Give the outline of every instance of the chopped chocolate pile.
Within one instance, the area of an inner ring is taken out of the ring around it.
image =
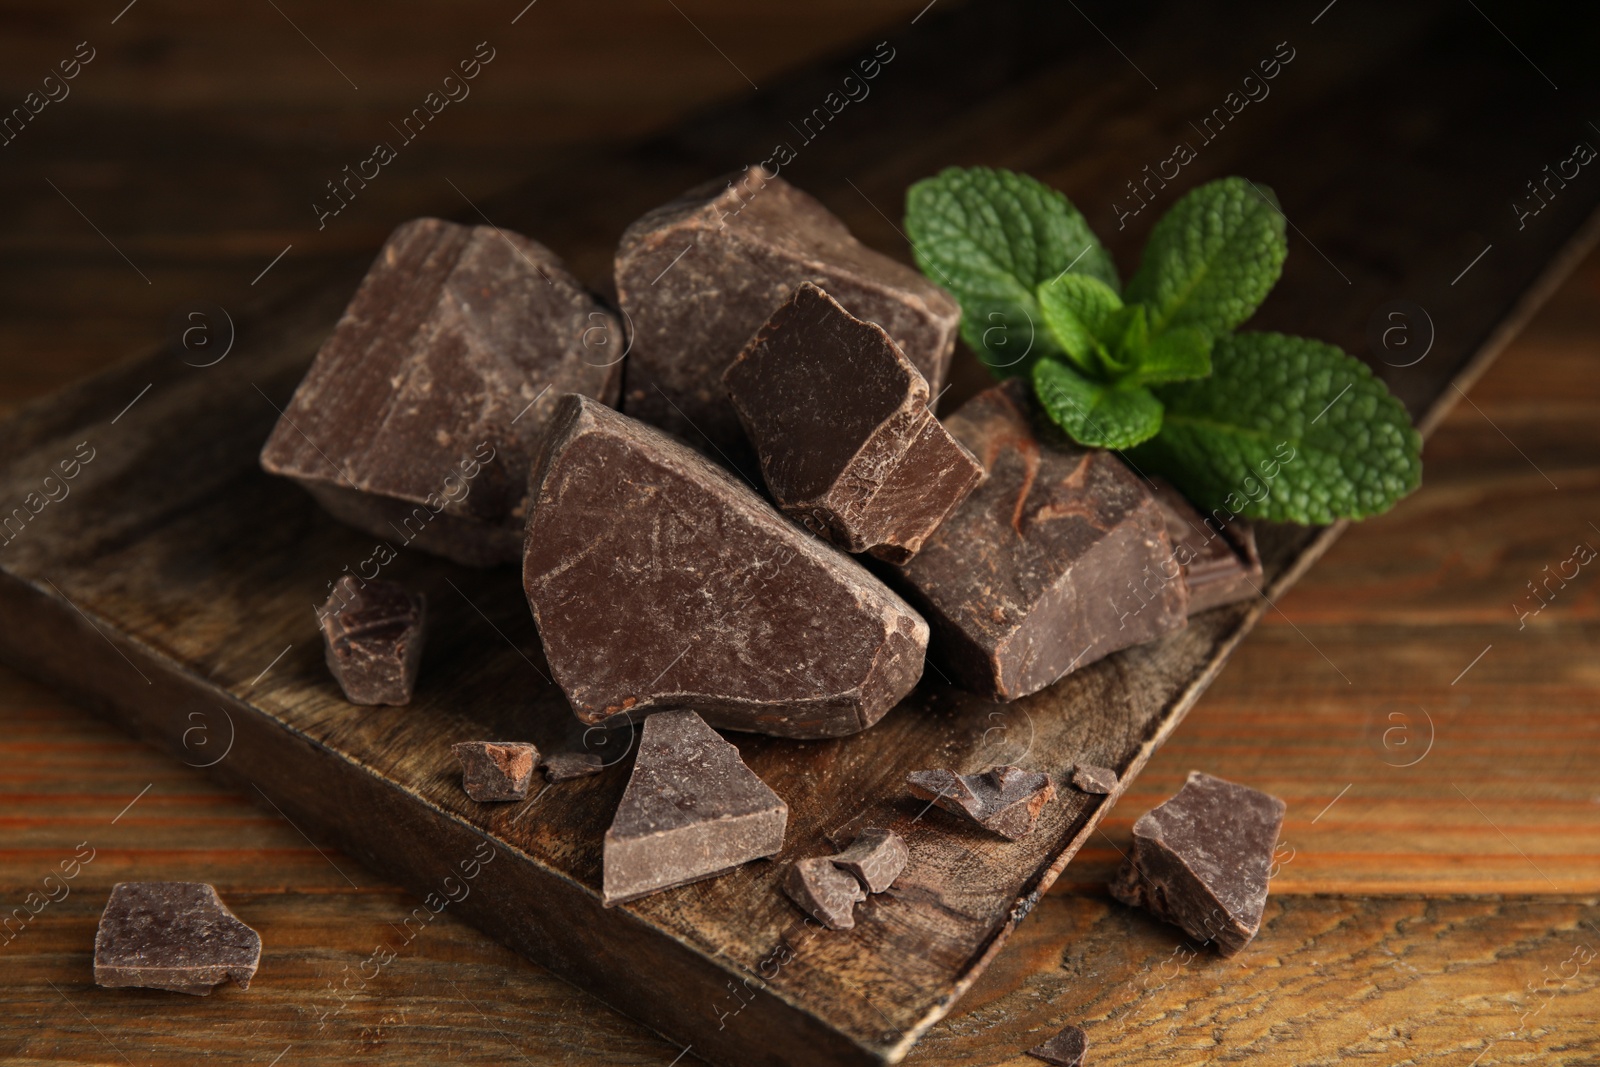
[[[280,419],[260,456],[264,470],[297,480],[335,517],[381,538],[390,551],[410,545],[474,566],[515,561],[521,553],[528,468],[548,415],[562,394],[576,392],[612,403],[620,386],[622,331],[618,320],[581,287],[547,248],[513,232],[424,218],[404,223],[392,233]]]
[[[1118,774],[1109,768],[1080,763],[1075,766],[1071,780],[1073,786],[1082,792],[1100,795],[1108,795],[1114,791],[1118,782]]]
[[[929,408],[929,383],[881,327],[854,317],[821,289],[807,281],[774,312],[723,375],[737,414],[757,452],[766,486],[780,508],[806,528],[851,552],[867,552],[891,562],[904,563],[984,476],[976,460],[946,432]]]
[[[598,723],[690,706],[717,727],[799,738],[841,737],[872,725],[915,685],[922,671],[928,627],[907,604],[852,560],[797,528],[735,477],[665,434],[584,397],[568,396],[559,409],[533,479],[523,584],[553,673],[581,721]]]
[[[722,383],[723,372],[753,334],[802,281],[820,285],[854,315],[882,326],[917,367],[936,396],[945,379],[960,316],[959,305],[943,290],[907,266],[862,246],[839,220],[813,198],[757,166],[707,183],[637,219],[624,233],[614,266],[618,297],[633,334],[623,411],[676,433],[712,457],[744,467],[751,457]]]
[[[1252,525],[1238,517],[1219,528],[1203,516],[1174,486],[1162,479],[1152,479],[1155,496],[1163,510],[1176,561],[1180,566],[1189,590],[1188,614],[1192,615],[1218,606],[1252,598],[1260,594],[1263,571]]]
[[[1012,840],[1021,839],[1031,832],[1044,805],[1054,797],[1055,790],[1048,773],[1027,771],[1014,765],[1004,765],[978,774],[962,775],[944,769],[913,772],[906,779],[913,795],[933,802],[947,811],[964,816],[995,833]]]
[[[725,872],[751,860],[780,851],[787,822],[788,806],[742,762],[737,748],[720,737],[693,711],[665,711],[645,719],[633,771],[613,821],[604,838],[603,901],[608,906]]]
[[[228,909],[210,884],[192,882],[126,882],[114,884],[95,936],[94,979],[99,986],[152,988],[203,996],[229,977],[246,990],[257,969],[261,951],[261,937]]]
[[[364,583],[347,575],[336,581],[331,596],[318,613],[324,639],[326,663],[350,703],[362,705],[405,705],[411,700],[421,655],[425,630],[425,597],[411,594],[399,583],[380,579]]]
[[[784,875],[782,885],[784,891],[801,909],[831,930],[846,930],[854,927],[854,904],[867,898],[867,893],[857,879],[825,857],[814,857],[791,862]]]
[[[1059,1067],[1081,1067],[1087,1048],[1087,1038],[1082,1028],[1075,1025],[1068,1025],[1048,1041],[1031,1049],[1027,1050],[1027,1054]]]
[[[601,756],[591,753],[580,753],[570,752],[554,754],[546,758],[544,764],[544,772],[548,781],[554,783],[597,774],[605,768]]]
[[[534,771],[540,761],[540,754],[534,745],[521,742],[470,741],[453,744],[451,749],[462,765],[464,790],[472,800],[480,802],[509,801],[520,800],[526,797]]]
[[[1268,893],[1269,871],[1286,805],[1278,797],[1193,770],[1178,794],[1139,818],[1133,828],[1133,848],[1109,889],[1116,898],[1130,905],[1144,907],[1163,920],[1178,925],[1198,941],[1214,941],[1222,955],[1231,956],[1243,949],[1258,931]]]
[[[853,876],[868,893],[881,893],[890,888],[909,861],[909,851],[902,837],[889,829],[867,828],[860,833],[846,850],[830,858],[833,865]]]
[[[993,699],[1012,700],[1038,691],[1070,671],[1117,651],[1186,625],[1187,588],[1179,579],[1142,586],[1146,572],[1172,560],[1165,519],[1146,485],[1110,451],[1082,449],[1047,427],[1036,431],[1027,383],[1013,378],[974,397],[945,422],[947,427],[983,464],[988,477],[899,570],[895,581],[932,626],[931,658],[953,681]]]

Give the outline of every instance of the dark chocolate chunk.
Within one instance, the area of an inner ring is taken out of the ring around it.
[[[1074,787],[1085,793],[1100,795],[1108,795],[1114,791],[1118,783],[1118,774],[1110,768],[1080,763],[1075,765],[1071,781]]]
[[[545,759],[544,770],[548,782],[559,782],[600,773],[605,768],[601,757],[592,753],[578,753],[570,752],[554,754]]]
[[[1087,1048],[1087,1038],[1082,1028],[1075,1025],[1068,1025],[1050,1040],[1026,1051],[1028,1055],[1060,1067],[1081,1067]]]
[[[909,861],[909,851],[901,836],[889,829],[869,828],[862,831],[846,850],[830,858],[832,863],[838,868],[851,874],[868,893],[881,893],[890,888]]]
[[[613,403],[620,387],[621,324],[570,276],[556,256],[537,242],[507,231],[425,218],[404,223],[392,233],[277,424],[260,457],[265,470],[297,480],[335,517],[383,539],[390,552],[407,544],[474,566],[515,561],[521,552],[529,465],[549,414],[562,394],[576,392]]]
[[[1004,765],[978,774],[962,775],[944,769],[913,772],[906,779],[913,795],[934,802],[943,809],[966,817],[997,834],[1012,840],[1020,839],[1031,833],[1041,810],[1056,794],[1048,773],[1027,771],[1014,765]]]
[[[718,736],[695,712],[686,710],[661,712],[645,719],[632,774],[603,844],[603,901],[608,906],[726,872],[750,860],[774,854],[782,848],[788,810],[784,801],[741,761],[738,749]]]
[[[822,290],[808,282],[801,285],[754,336],[723,376],[742,425],[757,451],[766,486],[781,509],[808,529],[850,552],[867,552],[891,562],[904,563],[984,476],[976,460],[946,432],[929,408],[929,383],[881,327],[853,316]]]
[[[533,480],[524,585],[552,671],[580,720],[591,723],[690,706],[717,727],[801,738],[843,736],[871,726],[914,686],[922,671],[927,626],[911,608],[851,559],[798,529],[727,472],[663,433],[585,398],[570,396],[558,410]]]
[[[704,184],[639,219],[625,232],[615,261],[618,299],[632,330],[624,411],[679,434],[712,457],[744,466],[750,454],[721,380],[723,372],[754,333],[802,281],[822,286],[853,314],[884,327],[938,394],[946,376],[960,315],[958,304],[943,290],[907,266],[862,246],[821,203],[757,166]]]
[[[827,857],[815,857],[796,861],[788,866],[781,883],[784,891],[801,909],[831,930],[846,930],[854,927],[854,904],[866,899],[867,893],[854,876],[835,866]]]
[[[519,742],[469,741],[452,744],[452,750],[462,765],[464,790],[473,801],[484,802],[521,800],[526,797],[534,771],[540,760],[538,749],[532,744]]]
[[[247,990],[260,962],[261,937],[228,909],[210,884],[192,882],[123,882],[114,885],[95,934],[94,979],[99,986],[152,988],[203,996],[228,977]]]
[[[364,705],[405,705],[411,700],[425,635],[425,597],[411,594],[398,583],[381,579],[363,583],[348,575],[339,579],[318,615],[324,639],[326,663],[350,703]]]
[[[1259,791],[1193,770],[1178,794],[1139,818],[1133,828],[1133,848],[1109,889],[1116,898],[1130,905],[1144,907],[1163,920],[1178,925],[1198,941],[1214,941],[1222,956],[1231,956],[1243,949],[1258,931],[1268,893],[1269,871],[1286,805],[1282,800]]]
[[[1175,561],[1179,564],[1189,591],[1188,615],[1193,615],[1211,608],[1252,598],[1260,594],[1263,572],[1253,528],[1247,521],[1237,518],[1220,525],[1202,515],[1184,495],[1164,479],[1153,478],[1154,493],[1164,512]]]
[[[930,659],[954,682],[993,699],[1010,700],[1039,691],[1070,671],[1125,648],[1186,625],[1187,589],[1182,581],[1166,581],[1144,597],[1129,587],[1148,569],[1172,560],[1165,520],[1149,489],[1111,451],[1082,449],[1048,427],[1035,427],[1033,403],[1024,380],[1012,379],[973,398],[945,422],[950,432],[978,457],[988,477],[925,543],[921,552],[891,577],[932,627]]]

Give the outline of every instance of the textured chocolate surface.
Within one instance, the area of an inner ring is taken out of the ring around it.
[[[1286,804],[1269,794],[1192,770],[1183,788],[1172,798],[1138,818],[1133,828],[1133,847],[1110,887],[1112,895],[1127,904],[1145,907],[1161,919],[1179,926],[1198,941],[1214,941],[1221,955],[1231,956],[1243,949],[1258,931],[1268,893],[1269,873]]]
[[[745,433],[756,449],[766,486],[780,508],[814,533],[851,552],[865,552],[903,564],[984,476],[976,460],[947,433],[929,409],[929,383],[881,327],[854,317],[824,291],[808,282],[802,284],[756,333],[723,377]]]
[[[909,862],[909,850],[902,837],[890,829],[868,828],[861,831],[847,849],[831,858],[831,862],[838,868],[852,875],[868,893],[881,893],[890,888]]]
[[[889,576],[932,627],[930,658],[954,682],[993,699],[1010,700],[1036,692],[1068,672],[1124,648],[1153,638],[1186,624],[1187,589],[1182,581],[1160,581],[1139,588],[1146,569],[1172,562],[1164,515],[1143,483],[1112,452],[1082,449],[1049,428],[1035,426],[1033,403],[1025,382],[1014,378],[974,397],[946,421],[946,428],[978,458],[988,477],[926,542],[920,554]]]
[[[1164,513],[1175,559],[1180,566],[1189,592],[1188,614],[1260,596],[1263,572],[1253,528],[1246,520],[1235,518],[1219,528],[1216,521],[1205,518],[1181,492],[1162,478],[1151,479],[1154,494]]]
[[[463,788],[470,798],[479,802],[509,801],[525,799],[534,772],[540,761],[539,751],[533,744],[518,742],[469,741],[452,744],[452,751],[460,761],[463,771]]]
[[[549,249],[515,233],[424,218],[405,222],[392,233],[260,453],[263,469],[295,479],[337,518],[383,539],[393,549],[411,545],[473,566],[510,562],[520,557],[528,471],[546,420],[562,393],[577,392],[613,403],[620,387],[622,332],[619,321],[576,282]]]
[[[1118,774],[1110,768],[1080,763],[1075,766],[1071,780],[1073,786],[1082,792],[1099,795],[1108,795],[1114,791],[1118,782]]]
[[[1012,840],[1022,839],[1031,832],[1043,807],[1055,796],[1054,784],[1046,773],[1028,771],[1013,765],[1003,765],[978,774],[960,775],[945,769],[912,772],[906,779],[913,795],[933,802],[945,810],[965,817],[995,833]]]
[[[728,472],[665,434],[585,398],[570,396],[557,413],[533,483],[523,584],[553,673],[579,718],[589,723],[691,707],[717,727],[801,738],[842,736],[871,726],[914,686],[922,670],[928,627],[907,604],[851,559],[796,527]]]
[[[95,932],[94,979],[99,986],[152,988],[204,996],[228,977],[246,989],[257,970],[261,949],[261,937],[228,909],[210,884],[191,882],[127,882],[115,884]]]
[[[724,740],[693,711],[672,711],[650,716],[643,725],[633,771],[603,845],[603,900],[607,906],[725,872],[750,860],[776,853],[782,846],[788,811],[786,803],[743,763],[736,747]]]
[[[1049,1040],[1027,1051],[1028,1055],[1060,1067],[1081,1067],[1088,1047],[1085,1031],[1080,1027],[1070,1024]]]
[[[748,340],[801,281],[810,281],[828,290],[850,313],[884,327],[924,376],[936,396],[945,379],[961,312],[946,292],[909,267],[865,247],[818,201],[758,167],[709,182],[644,215],[626,230],[618,250],[615,273],[619,302],[632,331],[623,411],[679,434],[712,456],[744,465],[751,456],[721,382],[722,374]]]
[[[544,765],[544,773],[549,782],[559,782],[600,773],[604,768],[604,764],[600,756],[592,753],[569,753],[557,753],[546,758]]]
[[[324,640],[326,662],[349,702],[364,705],[404,705],[411,701],[425,635],[425,597],[408,593],[399,583],[383,580],[362,583],[347,575],[338,580],[329,599],[318,612]]]
[[[854,904],[866,899],[867,892],[852,874],[837,867],[827,857],[813,857],[792,862],[785,871],[781,885],[786,895],[808,914],[831,930],[846,930],[854,927]]]

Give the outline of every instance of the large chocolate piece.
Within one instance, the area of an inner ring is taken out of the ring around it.
[[[868,893],[880,893],[889,889],[902,872],[909,861],[909,851],[903,839],[895,831],[879,828],[866,828],[859,834],[846,850],[830,858],[833,865],[853,876]]]
[[[347,575],[338,580],[329,599],[318,612],[325,645],[325,661],[350,703],[364,705],[404,705],[411,701],[425,634],[425,597],[411,594],[397,582],[378,580],[362,583]]]
[[[945,422],[949,431],[978,457],[988,477],[927,541],[920,553],[897,572],[896,583],[932,626],[931,658],[954,682],[993,699],[1010,700],[1036,692],[1070,671],[1124,648],[1156,637],[1186,624],[1187,589],[1182,581],[1163,582],[1144,600],[1128,588],[1144,571],[1172,558],[1164,516],[1145,485],[1111,452],[1082,449],[1049,428],[1037,425],[1026,382],[1014,378],[974,397]]]
[[[704,184],[635,221],[625,232],[616,259],[615,275],[620,305],[631,326],[631,345],[623,409],[633,416],[677,433],[711,456],[743,465],[750,454],[721,382],[723,372],[753,334],[802,281],[822,286],[854,315],[882,326],[923,374],[936,396],[943,386],[959,322],[960,308],[946,292],[907,266],[862,246],[820,202],[757,166]]]
[[[782,848],[788,810],[786,803],[743,763],[736,747],[722,739],[693,711],[674,711],[655,714],[644,721],[633,771],[603,844],[603,901],[608,906],[665,889],[724,873],[750,860],[774,854]]]
[[[814,533],[851,552],[867,552],[891,562],[904,563],[984,476],[976,460],[942,427],[929,408],[929,383],[880,326],[856,318],[810,282],[802,284],[760,329],[725,373],[724,380],[743,427],[757,451],[766,485],[779,507]]]
[[[191,882],[126,882],[115,884],[97,927],[94,954],[94,979],[99,986],[152,988],[203,996],[230,977],[247,990],[260,962],[261,940],[258,934],[229,910],[210,884]]]
[[[534,771],[539,764],[540,754],[534,745],[522,742],[469,741],[452,744],[452,750],[460,762],[463,770],[463,788],[472,800],[480,802],[513,801],[526,798]]]
[[[801,909],[831,930],[846,930],[854,927],[853,909],[856,903],[866,899],[867,892],[852,874],[837,867],[827,857],[814,857],[796,861],[788,866],[781,884],[784,891]]]
[[[945,769],[913,772],[906,779],[913,795],[933,802],[945,810],[965,817],[997,834],[1015,841],[1030,834],[1041,810],[1055,795],[1054,785],[1047,773],[1027,771],[1014,765],[1003,765],[978,774],[960,775]]]
[[[871,726],[914,686],[921,673],[928,629],[920,616],[855,562],[796,527],[726,471],[665,434],[584,397],[564,399],[533,479],[524,584],[552,671],[580,720],[593,723],[689,706],[717,727],[801,738],[839,737]]]
[[[521,552],[528,468],[546,422],[562,393],[578,392],[612,403],[620,386],[622,331],[619,322],[575,281],[549,249],[516,233],[425,218],[403,223],[390,236],[260,453],[264,469],[299,481],[334,517],[382,538],[391,551],[409,545],[473,566],[515,561]]]
[[[1133,829],[1133,847],[1109,889],[1116,898],[1130,905],[1144,907],[1163,920],[1178,925],[1198,941],[1214,941],[1222,955],[1231,956],[1243,949],[1258,931],[1268,892],[1269,873],[1286,804],[1281,800],[1260,791],[1192,770],[1180,793],[1138,818]]]
[[[1087,1038],[1084,1030],[1080,1027],[1070,1024],[1049,1040],[1027,1051],[1028,1055],[1059,1067],[1081,1067],[1087,1048]]]
[[[1263,572],[1253,528],[1247,521],[1235,517],[1220,528],[1202,515],[1184,495],[1164,479],[1151,479],[1156,497],[1165,515],[1174,558],[1180,568],[1189,591],[1188,615],[1193,615],[1211,608],[1252,598],[1260,594]],[[1168,563],[1159,574],[1167,575],[1172,569]],[[1146,584],[1151,580],[1146,574],[1140,584]]]

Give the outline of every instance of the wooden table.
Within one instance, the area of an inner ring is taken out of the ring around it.
[[[1587,566],[1520,628],[1516,607],[1584,541],[1600,547],[1600,394],[1591,354],[1600,334],[1600,259],[1590,259],[1429,440],[1425,487],[1389,515],[1351,530],[1262,624],[958,1010],[917,1046],[910,1063],[1006,1063],[1066,1021],[1088,1028],[1094,1063],[1322,1063],[1348,1058],[1386,1064],[1600,1063],[1600,735],[1596,589]],[[287,244],[293,247],[254,287],[287,290],[329,261],[377,244],[395,216],[449,212],[511,184],[543,151],[657,126],[687,109],[917,13],[922,3],[830,4],[777,14],[710,0],[594,11],[549,0],[527,11],[461,112],[365,202],[319,233],[307,203],[324,176],[355,157],[373,116],[402,113],[481,38],[473,30],[502,5],[260,9],[223,21],[200,5],[145,0],[122,15],[67,16],[42,3],[6,5],[0,51],[11,97],[87,38],[98,52],[73,87],[4,151],[0,403],[9,407],[160,339],[175,311],[234,300]],[[1,672],[0,899],[17,906],[75,851],[95,857],[16,939],[0,945],[0,1060],[23,1063],[189,1063],[201,1052],[223,1062],[670,1063],[678,1049],[445,915],[358,995],[351,975],[414,901],[293,826],[6,670]],[[1192,766],[1270,790],[1290,803],[1266,924],[1247,953],[1225,962],[1107,899],[1102,889],[1137,815],[1172,792]],[[258,983],[201,1000],[96,989],[88,978],[94,925],[111,882],[142,877],[210,880],[267,941]]]

